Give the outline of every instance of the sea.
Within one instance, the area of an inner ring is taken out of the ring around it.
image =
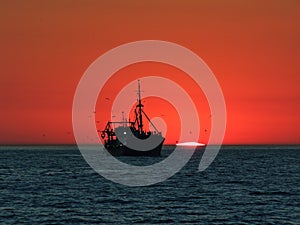
[[[277,224],[300,224],[300,146],[280,146],[276,145],[262,146],[223,146],[214,161],[206,170],[199,172],[198,168],[204,149],[197,150],[189,161],[180,171],[170,178],[162,182],[148,186],[134,187],[125,186],[106,179],[94,171],[85,161],[77,147],[78,146],[0,146],[0,224],[147,224]],[[118,160],[134,165],[142,162],[148,165],[167,158],[174,146],[165,146],[160,157],[118,157]]]

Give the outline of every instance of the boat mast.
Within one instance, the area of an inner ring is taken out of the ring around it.
[[[138,80],[138,106],[137,104],[138,110],[138,129],[140,134],[142,134],[143,130],[142,112],[142,108],[143,106],[141,102],[141,97],[140,84],[140,80]]]
[[[123,127],[125,127],[125,120],[124,111],[122,111],[122,119]]]

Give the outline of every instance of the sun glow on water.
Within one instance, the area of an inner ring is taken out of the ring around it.
[[[196,142],[183,142],[181,143],[177,143],[176,146],[180,146],[193,147],[201,146],[205,146],[205,144]]]

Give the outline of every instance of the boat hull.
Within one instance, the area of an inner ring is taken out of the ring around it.
[[[117,146],[113,145],[105,145],[105,148],[111,155],[116,156],[146,156],[157,157],[161,156],[161,152],[164,140],[159,144],[159,145],[154,148],[150,150],[144,151],[135,150],[127,147],[128,146],[121,145]]]

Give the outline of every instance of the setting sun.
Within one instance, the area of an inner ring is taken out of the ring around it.
[[[205,144],[196,142],[183,142],[181,143],[177,143],[176,146],[180,146],[191,147],[196,147],[205,146]]]

